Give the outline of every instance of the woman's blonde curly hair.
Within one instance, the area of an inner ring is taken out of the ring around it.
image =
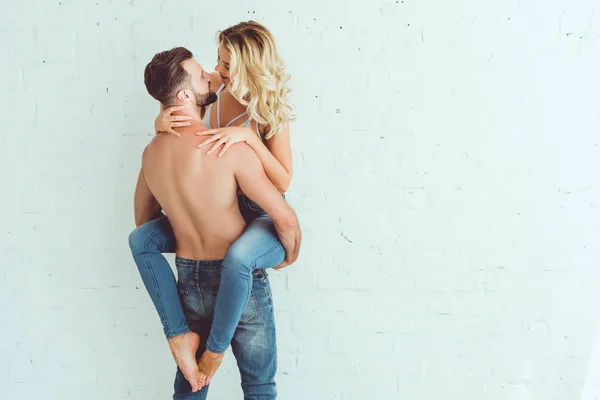
[[[218,33],[218,43],[223,45],[230,55],[230,69],[231,83],[229,87],[230,92],[239,102],[247,107],[247,112],[255,121],[266,126],[267,131],[264,138],[269,139],[275,135],[280,134],[288,122],[294,119],[291,106],[287,102],[287,96],[290,91],[286,84],[290,77],[285,71],[284,63],[278,54],[273,36],[267,28],[253,20],[234,25]]]

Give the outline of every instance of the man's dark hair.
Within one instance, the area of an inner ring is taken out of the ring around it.
[[[150,63],[146,66],[144,74],[144,81],[149,94],[165,106],[169,106],[175,103],[174,97],[179,90],[189,85],[191,76],[187,72],[182,66],[182,62],[193,57],[192,52],[184,47],[176,47],[170,50],[161,52],[155,55]]]

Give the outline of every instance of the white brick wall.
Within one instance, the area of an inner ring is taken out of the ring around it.
[[[271,276],[277,310],[279,357],[278,389],[282,400],[600,400],[599,301],[600,177],[600,7],[596,0],[551,1],[321,1],[295,2],[269,1],[213,3],[196,1],[122,0],[2,0],[0,7],[1,145],[0,316],[0,396],[1,400],[42,399],[170,399],[174,368],[157,318],[129,254],[126,237],[133,226],[132,195],[142,149],[149,140],[158,106],[143,89],[142,70],[154,53],[176,45],[188,46],[207,68],[215,65],[215,31],[252,17],[272,29],[293,78],[291,82],[298,119],[292,128],[296,176],[289,197],[301,217],[305,241],[298,265]],[[234,359],[229,354],[211,390],[212,399],[241,399]]]

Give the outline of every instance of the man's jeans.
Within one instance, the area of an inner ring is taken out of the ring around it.
[[[276,400],[276,388],[274,379],[276,371],[276,336],[271,289],[267,273],[263,270],[256,270],[252,272],[253,278],[251,293],[247,304],[242,313],[241,319],[235,331],[231,344],[232,350],[237,362],[241,377],[244,400]],[[199,334],[201,341],[196,357],[200,357],[205,349],[212,322],[215,303],[220,281],[222,260],[212,261],[202,261],[190,260],[177,257],[176,262],[178,274],[178,290],[184,312],[191,330]],[[178,367],[174,385],[175,393],[173,399],[202,400],[207,399],[208,385],[194,394]]]
[[[238,198],[239,210],[247,224],[245,231],[228,249],[221,267],[221,284],[215,307],[215,316],[207,344],[209,350],[216,353],[222,353],[228,348],[252,289],[252,270],[270,268],[278,265],[285,259],[285,252],[280,242],[272,220],[255,202],[241,194]],[[148,292],[160,317],[166,337],[170,338],[190,331],[178,294],[175,277],[167,260],[161,253],[171,253],[176,251],[176,242],[174,233],[168,218],[160,212],[159,217],[136,228],[129,236],[129,244],[137,267]]]

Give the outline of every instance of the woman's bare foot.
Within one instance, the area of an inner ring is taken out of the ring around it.
[[[198,367],[200,372],[201,380],[206,385],[208,385],[219,367],[223,359],[225,353],[214,353],[208,350],[205,350],[200,359],[198,363]]]
[[[187,332],[168,339],[170,349],[177,365],[180,369],[185,377],[190,383],[193,392],[200,390],[204,385],[205,380],[201,375],[196,360],[195,355],[200,343],[200,339],[199,335],[193,332]]]

